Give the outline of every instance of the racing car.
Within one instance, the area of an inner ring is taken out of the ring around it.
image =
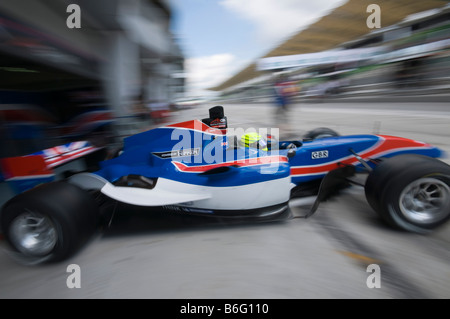
[[[272,135],[262,136],[257,131],[236,136],[230,128],[222,106],[215,106],[209,109],[209,117],[159,127],[124,138],[122,147],[107,159],[100,161],[95,169],[69,174],[64,179],[41,184],[15,196],[4,205],[1,212],[1,229],[13,255],[28,264],[62,260],[72,255],[98,228],[99,224],[111,222],[111,203],[123,203],[191,215],[212,216],[224,218],[269,219],[289,211],[289,203],[295,197],[315,196],[315,202],[303,217],[310,217],[317,209],[320,203],[339,191],[353,184],[363,186],[368,203],[388,225],[411,232],[428,233],[445,223],[450,217],[450,166],[439,159],[445,153],[433,145],[401,137],[382,135],[356,135],[342,136],[329,129],[321,128],[311,131],[300,140],[277,141]],[[353,177],[359,174],[368,174],[365,183],[359,183]]]

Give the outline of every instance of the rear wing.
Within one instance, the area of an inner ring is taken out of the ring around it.
[[[54,169],[75,160],[80,159],[104,149],[104,147],[98,147],[93,145],[87,141],[77,141],[43,150],[38,152],[23,156],[4,158],[0,159],[0,171],[2,179],[7,182],[15,193],[20,193],[32,188],[40,184],[50,182],[56,179],[57,177]]]

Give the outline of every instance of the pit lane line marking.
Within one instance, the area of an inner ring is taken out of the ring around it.
[[[413,281],[393,265],[387,262],[383,262],[382,255],[373,248],[360,240],[354,237],[340,225],[337,225],[333,219],[327,215],[327,211],[320,211],[318,210],[313,218],[309,218],[315,222],[313,224],[318,226],[325,231],[331,238],[333,242],[342,247],[339,251],[344,253],[349,257],[357,261],[361,264],[366,267],[369,260],[377,261],[377,264],[382,264],[382,285],[388,289],[395,298],[406,299],[430,299],[431,297],[419,287],[413,283]]]
[[[372,264],[376,264],[381,265],[379,264],[384,264],[384,262],[377,259],[376,259],[359,254],[348,251],[337,251],[340,253],[357,261],[360,262],[366,266]]]

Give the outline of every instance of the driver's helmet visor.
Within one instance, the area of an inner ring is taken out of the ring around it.
[[[241,142],[244,147],[255,148],[266,151],[268,151],[267,143],[260,135],[252,134],[246,134],[248,135],[244,135],[241,139]]]

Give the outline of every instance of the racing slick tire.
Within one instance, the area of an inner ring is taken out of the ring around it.
[[[423,162],[431,158],[420,155],[408,154],[400,155],[390,158],[381,158],[381,162],[370,173],[365,182],[365,195],[368,202],[373,209],[377,212],[381,209],[380,204],[381,193],[382,193],[387,182],[391,177],[394,174],[399,172],[407,167],[413,167],[420,166]],[[442,162],[435,160],[439,163],[443,163]]]
[[[47,262],[55,262],[64,260],[77,251],[93,234],[97,227],[99,217],[97,204],[89,193],[74,185],[64,182],[53,182],[42,185],[16,196],[6,203],[2,209],[0,222],[5,239],[9,245],[12,257],[22,264],[32,265]]]
[[[383,160],[369,175],[365,187],[366,198],[371,206],[388,225],[408,231],[417,233],[426,234],[450,219],[450,166],[436,159],[420,155],[406,154]]]
[[[333,130],[329,128],[324,127],[320,127],[309,131],[303,136],[304,140],[311,141],[318,139],[329,137],[341,136],[340,135],[340,134]]]

